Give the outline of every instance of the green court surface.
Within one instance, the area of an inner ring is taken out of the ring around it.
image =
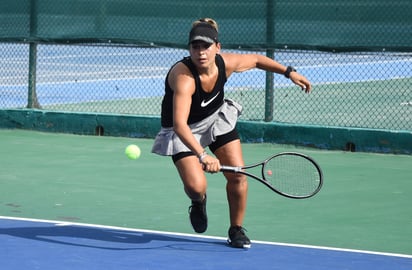
[[[66,221],[185,233],[193,233],[188,218],[189,201],[184,193],[178,175],[170,158],[153,155],[150,151],[153,140],[112,137],[102,137],[59,134],[17,130],[0,130],[0,215],[7,216]],[[325,179],[324,187],[315,197],[305,200],[294,200],[281,197],[254,180],[250,178],[248,210],[244,225],[253,240],[312,245],[405,254],[412,254],[412,217],[411,204],[412,184],[412,156],[383,154],[357,153],[330,151],[271,144],[243,144],[245,163],[255,163],[274,153],[285,151],[298,151],[312,156],[322,167]],[[208,202],[209,228],[205,235],[225,237],[229,224],[224,179],[221,174],[209,175]],[[143,155],[137,160],[128,160],[124,154],[124,148],[131,143],[139,145]]]

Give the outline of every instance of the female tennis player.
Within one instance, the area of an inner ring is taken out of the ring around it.
[[[206,231],[208,224],[206,209],[206,201],[207,181],[205,172],[212,173],[218,172],[221,164],[233,166],[244,166],[240,140],[235,126],[242,107],[233,100],[224,99],[224,86],[229,76],[235,72],[242,72],[255,68],[284,75],[308,94],[311,90],[311,85],[309,81],[292,67],[287,67],[263,55],[251,54],[220,53],[221,45],[218,38],[218,27],[216,22],[208,17],[194,22],[189,35],[189,56],[175,63],[168,72],[165,82],[165,92],[162,103],[161,120],[161,129],[156,137],[152,151],[157,154],[171,156],[181,178],[187,195],[191,200],[189,211],[190,220],[195,232],[202,233]],[[226,190],[229,207],[230,223],[228,234],[228,242],[231,246],[239,248],[249,248],[251,243],[242,226],[246,209],[248,184],[245,175],[226,172],[223,174],[227,180]]]

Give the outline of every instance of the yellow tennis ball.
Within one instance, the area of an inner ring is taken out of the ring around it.
[[[128,145],[125,150],[125,153],[128,158],[134,160],[140,157],[141,153],[141,151],[139,147],[137,145],[131,144],[132,145]]]

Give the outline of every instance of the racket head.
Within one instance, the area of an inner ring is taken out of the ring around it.
[[[275,155],[265,160],[262,167],[262,176],[265,184],[270,188],[281,195],[291,198],[300,199],[308,198],[313,196],[319,192],[323,184],[323,175],[320,166],[310,157],[301,153],[291,152],[283,152]]]

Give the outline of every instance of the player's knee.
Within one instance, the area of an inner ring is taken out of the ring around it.
[[[206,192],[207,187],[206,183],[202,183],[202,184],[191,182],[193,183],[189,183],[185,184],[184,188],[185,192],[191,199],[195,199],[202,198]]]
[[[245,175],[237,173],[236,174],[230,173],[229,175],[229,172],[226,176],[228,183],[235,184],[246,184],[247,182],[247,177]]]

